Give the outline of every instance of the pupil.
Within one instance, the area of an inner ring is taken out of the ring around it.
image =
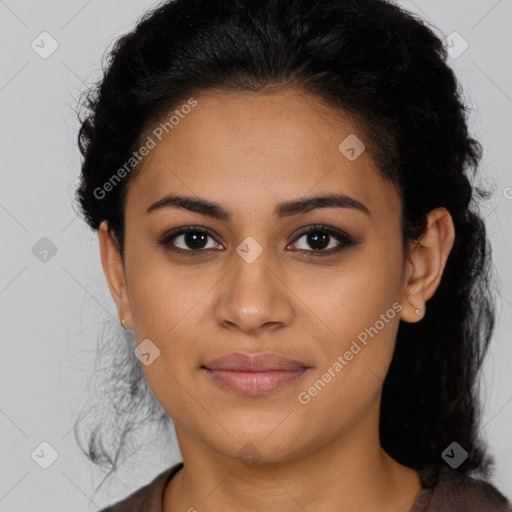
[[[328,234],[320,234],[319,236],[319,232],[314,232],[316,233],[309,233],[308,236],[308,244],[314,249],[323,249],[328,246],[328,239],[330,235]]]
[[[202,248],[206,245],[207,235],[203,233],[190,233],[185,233],[185,243],[190,247],[194,249],[198,249]]]

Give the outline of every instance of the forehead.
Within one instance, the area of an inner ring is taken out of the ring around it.
[[[344,140],[365,142],[366,136],[349,117],[325,105],[312,95],[292,89],[278,92],[262,93],[210,91],[196,97],[197,104],[159,139],[152,134],[155,144],[142,163],[142,168],[129,189],[126,208],[141,214],[151,204],[168,193],[174,192],[202,197],[225,204],[234,213],[240,213],[244,210],[272,210],[276,202],[320,193],[337,192],[349,195],[383,214],[389,210],[396,211],[399,200],[395,187],[383,180],[369,152],[365,150],[354,160],[346,157]]]

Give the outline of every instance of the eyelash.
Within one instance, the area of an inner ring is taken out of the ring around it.
[[[357,243],[347,234],[342,231],[326,225],[313,225],[298,234],[292,243],[294,243],[304,236],[313,233],[321,233],[333,236],[340,244],[337,248],[328,250],[309,250],[299,249],[295,251],[302,253],[305,258],[318,257],[323,257],[331,255],[349,247],[357,245]],[[158,244],[173,252],[181,254],[187,254],[191,256],[195,256],[206,252],[206,249],[195,249],[187,250],[174,247],[171,242],[180,235],[192,232],[204,234],[209,236],[214,239],[213,235],[207,229],[197,226],[185,226],[169,233],[159,240]]]

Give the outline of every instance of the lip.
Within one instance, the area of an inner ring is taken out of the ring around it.
[[[233,353],[207,362],[202,368],[215,382],[225,389],[229,389],[240,394],[252,396],[266,394],[284,387],[301,378],[310,367],[298,361],[273,353],[264,352],[255,354]]]
[[[203,366],[210,370],[222,370],[246,372],[288,371],[295,371],[302,370],[309,367],[299,361],[278,354],[267,352],[263,352],[252,354],[238,352],[230,354],[208,361]]]

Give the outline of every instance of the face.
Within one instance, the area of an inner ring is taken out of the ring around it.
[[[400,227],[401,201],[394,186],[382,180],[367,149],[359,154],[366,137],[350,119],[323,106],[312,96],[293,90],[263,94],[207,92],[196,98],[198,104],[165,136],[151,150],[129,190],[126,203],[125,268],[126,294],[117,300],[121,318],[135,331],[138,344],[145,340],[149,364],[142,366],[153,393],[174,421],[177,430],[221,454],[235,457],[252,442],[259,456],[269,461],[288,460],[298,453],[308,453],[335,439],[349,439],[371,428],[377,430],[381,387],[392,357],[405,292],[404,265]],[[202,367],[215,358],[234,353],[256,354],[261,352],[274,353],[291,359],[307,369],[282,382],[284,371],[271,380],[249,380],[250,391],[243,392],[224,386]],[[193,211],[175,204],[147,209],[168,195],[185,196],[217,205],[218,209],[197,208]],[[308,203],[304,200],[338,195],[345,201]]]

